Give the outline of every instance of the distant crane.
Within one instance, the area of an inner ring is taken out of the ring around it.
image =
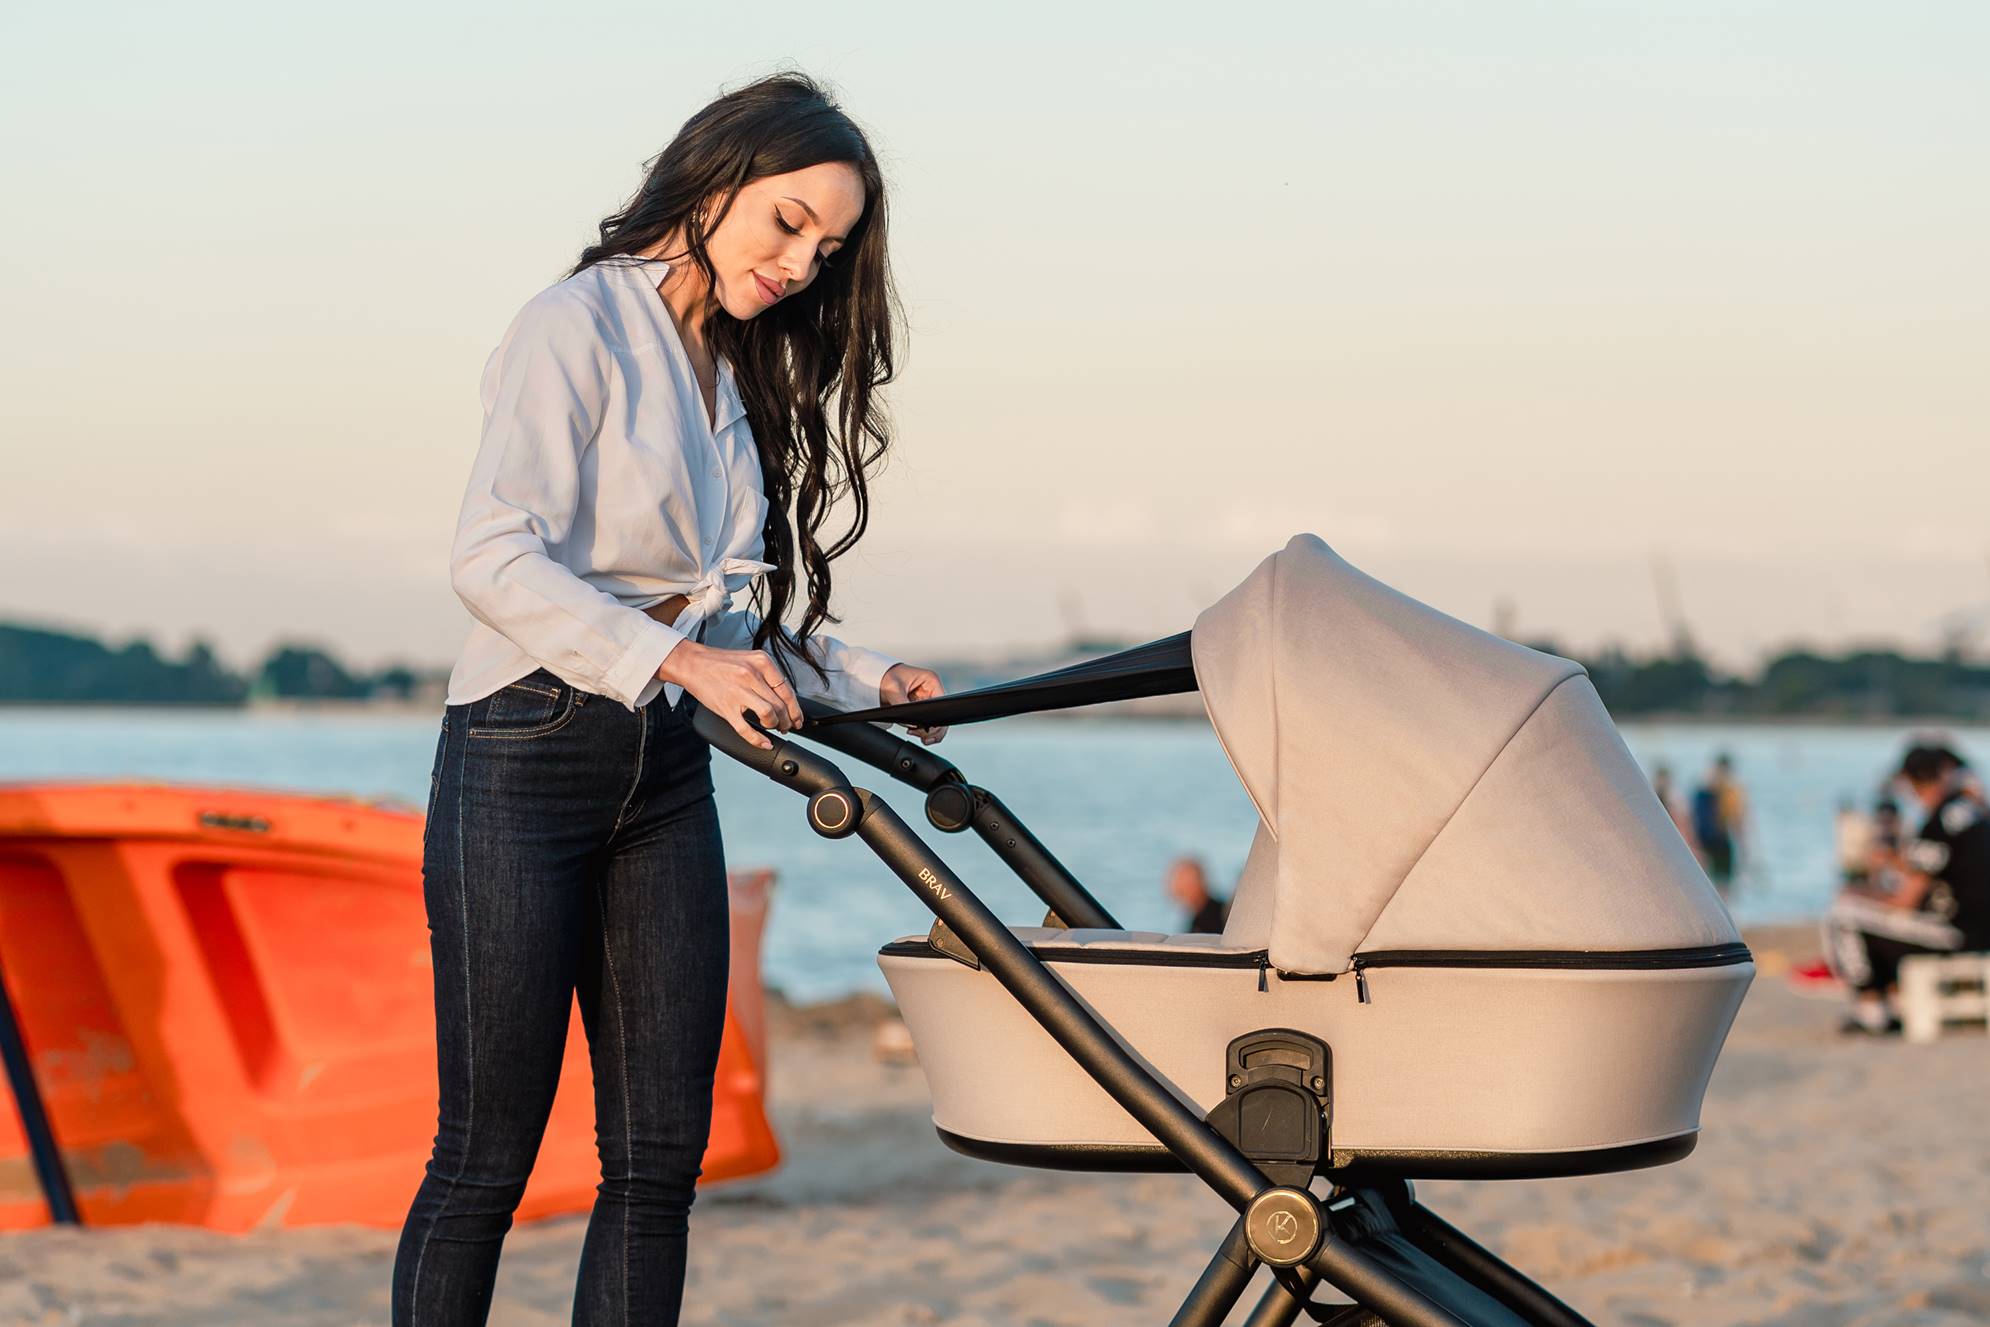
[[[1086,640],[1089,635],[1086,626],[1081,593],[1073,586],[1066,584],[1059,587],[1058,604],[1067,643],[1074,643]]]
[[[1950,611],[1922,625],[1921,630],[1935,629],[1940,640],[1943,656],[1951,658],[1961,658],[1969,653],[1979,634],[1986,626],[1990,626],[1990,599],[1985,599]],[[1990,570],[1990,554],[1986,554],[1986,570]]]
[[[1684,657],[1695,653],[1692,635],[1683,608],[1674,571],[1669,560],[1662,554],[1654,553],[1651,560],[1652,578],[1660,616],[1675,657]]]

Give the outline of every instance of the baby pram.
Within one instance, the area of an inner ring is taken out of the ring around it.
[[[810,825],[828,838],[858,834],[937,916],[931,932],[885,944],[880,957],[929,1081],[939,1135],[955,1150],[999,1162],[1084,1170],[1190,1170],[1240,1214],[1173,1321],[1179,1327],[1219,1325],[1263,1264],[1274,1278],[1247,1323],[1512,1324],[1582,1324],[1581,1316],[1415,1201],[1413,1179],[1538,1177],[1615,1171],[1675,1161],[1693,1149],[1704,1087],[1754,970],[1748,949],[1627,752],[1581,667],[1481,632],[1385,587],[1302,534],[1176,637],[1041,676],[913,704],[840,715],[811,703],[799,735],[867,762],[926,793],[926,818],[941,832],[974,829],[1049,906],[1043,926],[1006,927],[886,804],[795,740],[754,748],[709,712],[693,719],[714,747],[807,796]],[[1125,931],[996,798],[931,751],[893,736],[874,721],[945,725],[1199,688],[1214,729],[1261,817],[1225,933],[1218,936]],[[1321,1280],[1345,1293],[1353,1306],[1310,1303]]]

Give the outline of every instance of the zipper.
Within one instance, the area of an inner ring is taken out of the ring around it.
[[[1036,958],[1045,963],[1066,962],[1097,964],[1202,968],[1257,969],[1262,973],[1268,966],[1268,953],[1263,950],[1214,953],[1193,951],[1171,952],[1159,950],[1106,950],[1074,946],[1034,946],[1030,950]],[[881,956],[931,957],[938,955],[923,939],[890,942],[878,950]]]
[[[1753,961],[1746,944],[1732,943],[1698,948],[1633,951],[1502,951],[1412,950],[1378,951],[1354,956],[1351,965],[1361,1003],[1368,1003],[1367,968],[1420,967],[1475,969],[1658,970],[1727,966]],[[1096,964],[1257,970],[1259,991],[1267,991],[1270,966],[1267,950],[1219,952],[1107,949],[1073,946],[1038,946],[1031,951],[1040,961]],[[879,950],[880,956],[941,957],[924,939],[889,942]],[[1280,981],[1331,981],[1336,974],[1291,973],[1280,970]]]
[[[1604,970],[1659,970],[1733,965],[1752,961],[1752,954],[1744,943],[1737,943],[1689,948],[1629,951],[1502,951],[1412,950],[1377,951],[1355,956],[1352,963],[1357,974],[1367,967],[1415,967]]]

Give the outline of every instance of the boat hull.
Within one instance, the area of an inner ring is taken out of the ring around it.
[[[421,876],[422,817],[409,810],[274,792],[145,785],[0,786],[0,964],[85,1224],[168,1221],[228,1230],[345,1222],[392,1228],[402,1222],[431,1151],[436,1124],[435,1011]],[[764,1110],[765,1047],[757,947],[771,877],[762,872],[733,875],[733,981],[718,1070],[705,1182],[769,1170],[780,1155]],[[586,1038],[575,1012],[555,1103],[519,1218],[588,1209],[599,1178]],[[18,1115],[0,1110],[0,1230],[48,1221]]]

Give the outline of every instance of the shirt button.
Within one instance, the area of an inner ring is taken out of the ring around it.
[[[722,470],[719,466],[714,466],[711,471],[711,475],[715,478],[722,477]]]

